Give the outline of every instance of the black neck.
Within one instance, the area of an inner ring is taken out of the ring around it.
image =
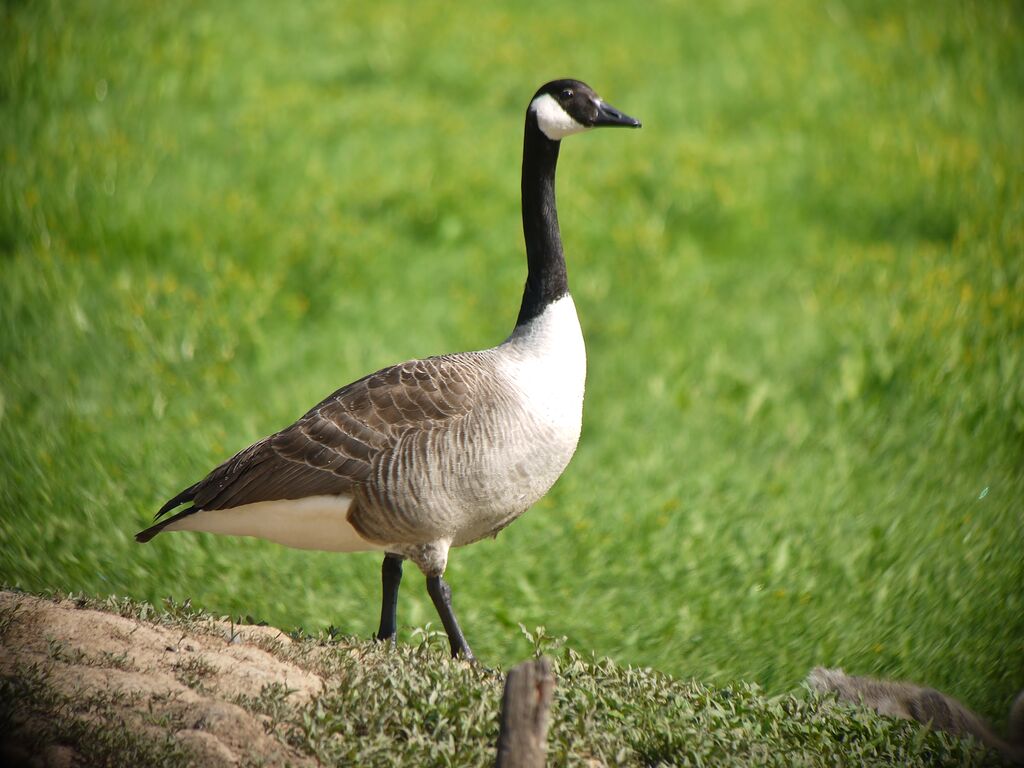
[[[528,111],[526,119],[522,173],[522,215],[528,265],[528,274],[516,326],[523,325],[539,315],[550,303],[568,294],[567,275],[557,217],[555,194],[555,174],[560,142],[548,139],[538,127],[536,116]]]

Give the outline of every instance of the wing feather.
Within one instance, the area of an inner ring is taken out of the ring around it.
[[[189,500],[196,509],[227,509],[251,503],[328,494],[351,494],[355,486],[370,482],[374,463],[392,451],[400,436],[410,430],[444,429],[450,422],[460,419],[473,409],[482,372],[475,352],[411,361],[380,370],[332,393],[292,425],[244,449],[211,471],[205,478],[177,496],[162,509],[164,513]]]

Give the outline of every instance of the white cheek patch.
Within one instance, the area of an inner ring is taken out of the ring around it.
[[[530,108],[537,116],[538,126],[548,139],[557,141],[569,135],[587,130],[586,126],[582,125],[566,112],[564,108],[549,94],[543,94],[532,101]]]

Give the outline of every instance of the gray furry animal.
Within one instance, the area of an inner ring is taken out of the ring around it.
[[[828,669],[816,666],[808,675],[807,684],[813,690],[820,693],[835,693],[841,702],[864,705],[884,715],[917,721],[934,729],[960,736],[971,736],[999,752],[1013,764],[1024,765],[1024,690],[1019,693],[1010,710],[1007,735],[1005,739],[997,735],[988,723],[957,700],[934,689],[900,681],[879,680],[874,678],[848,675],[841,669]]]

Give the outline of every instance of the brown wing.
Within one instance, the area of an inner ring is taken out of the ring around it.
[[[324,494],[345,494],[368,479],[376,456],[389,450],[401,434],[410,429],[431,429],[469,413],[474,403],[472,380],[480,375],[473,353],[414,360],[381,370],[336,391],[292,425],[248,447],[213,470],[206,478],[182,492],[163,507],[157,517],[186,502],[192,501],[195,509],[224,509],[261,501],[295,499]]]

